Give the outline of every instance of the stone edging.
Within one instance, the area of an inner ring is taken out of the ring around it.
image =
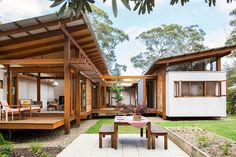
[[[192,144],[185,140],[181,137],[173,132],[167,128],[165,126],[165,128],[168,133],[168,138],[184,151],[186,153],[190,156],[193,157],[210,157],[209,155],[198,148],[196,147]]]

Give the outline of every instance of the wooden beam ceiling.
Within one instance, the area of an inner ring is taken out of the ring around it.
[[[64,73],[64,68],[62,67],[11,67],[8,69],[14,73]]]
[[[51,21],[38,24],[30,25],[31,26],[26,26],[18,28],[13,29],[6,31],[1,32],[0,37],[16,34],[22,33],[24,32],[28,32],[30,31],[39,29],[52,26],[57,26],[58,22],[58,20],[54,20],[56,21]],[[61,19],[60,22],[64,24],[69,22],[72,20],[69,18],[65,18],[67,19]],[[83,17],[81,16],[78,18],[80,19]]]

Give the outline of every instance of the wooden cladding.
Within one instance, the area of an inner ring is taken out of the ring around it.
[[[174,96],[177,97],[215,97],[226,96],[227,94],[227,81],[225,80],[221,81],[174,81]],[[221,87],[226,87],[224,88]]]

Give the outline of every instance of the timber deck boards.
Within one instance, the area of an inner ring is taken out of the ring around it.
[[[57,128],[63,125],[64,125],[64,117],[62,116],[59,116],[55,117],[34,117],[17,120],[11,121],[11,119],[9,116],[9,120],[8,122],[4,121],[0,121],[0,129],[33,129],[52,130]]]

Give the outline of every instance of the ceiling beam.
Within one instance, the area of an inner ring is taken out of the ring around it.
[[[0,37],[11,35],[12,35],[24,32],[28,32],[30,31],[39,29],[47,27],[56,26],[57,26],[58,22],[58,20],[54,20],[56,21],[43,22],[39,24],[39,23],[33,25],[27,26],[26,26],[19,28],[11,29],[6,31],[2,31],[0,34]],[[72,21],[71,20],[70,18],[66,18],[64,19],[59,20],[60,22],[64,24]],[[78,17],[81,19],[82,17],[83,16]]]
[[[138,83],[138,81],[106,81],[107,84],[129,84]]]
[[[99,75],[100,73],[96,66],[94,66],[94,65],[90,59],[89,57],[88,59],[88,57],[82,48],[77,42],[70,34],[66,29],[64,25],[63,24],[59,22],[58,24],[63,33],[69,38],[79,51],[82,55],[88,62],[89,65],[92,66],[93,70],[94,69]]]
[[[99,77],[102,77],[100,78],[107,79],[141,79],[146,77],[155,76],[157,75],[151,75],[137,76],[133,75],[129,76],[116,76],[112,75],[114,76],[110,75],[104,75]]]
[[[3,41],[0,42],[0,51],[13,49],[13,46],[17,48],[19,47],[23,47],[30,46],[34,44],[39,44],[41,41],[41,43],[46,42],[49,40],[64,39],[64,35],[62,34],[60,28],[59,30],[55,30],[47,32],[39,33],[40,34],[30,35],[26,36],[17,38],[13,40],[9,40]],[[80,33],[83,38],[83,35],[87,35],[91,36],[90,32],[88,31],[87,31],[88,29],[87,25],[81,25],[79,26],[75,26],[68,28],[68,30],[71,34],[75,36],[79,36]],[[83,32],[85,30],[88,32]]]
[[[14,73],[64,73],[64,68],[62,67],[11,67],[8,69]]]
[[[7,65],[57,65],[64,64],[64,60],[62,59],[19,59],[15,60],[0,60],[0,64]]]

